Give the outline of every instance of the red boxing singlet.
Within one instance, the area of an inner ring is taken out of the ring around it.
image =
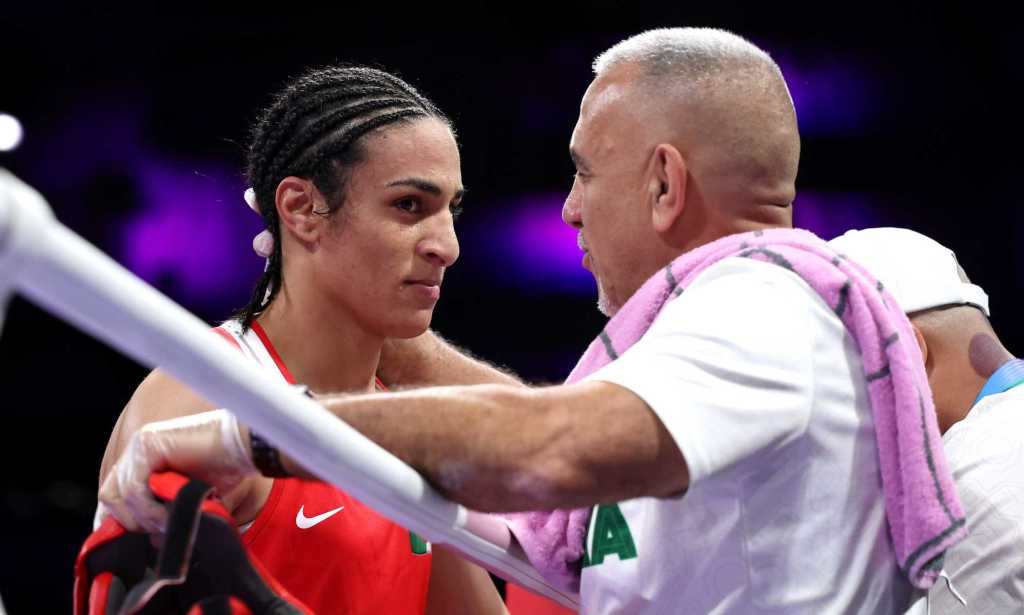
[[[400,527],[331,484],[297,479],[275,479],[270,495],[252,524],[243,534],[244,545],[289,592],[320,615],[422,614],[425,610],[431,563],[430,546],[414,534]],[[294,380],[261,327],[256,322],[243,336],[237,322],[228,322],[214,330],[235,344],[245,354],[293,384]]]

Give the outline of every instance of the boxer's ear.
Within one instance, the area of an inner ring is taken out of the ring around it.
[[[276,206],[281,225],[282,235],[287,231],[304,245],[312,247],[318,244],[324,219],[318,212],[327,209],[325,198],[309,179],[290,176],[280,180],[275,195]]]

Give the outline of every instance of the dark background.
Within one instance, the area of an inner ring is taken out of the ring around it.
[[[292,14],[130,16],[103,11],[6,9],[0,17],[0,111],[20,117],[27,133],[23,145],[0,162],[45,193],[60,220],[206,320],[216,322],[244,303],[262,264],[248,246],[260,224],[243,204],[242,145],[254,113],[289,76],[308,66],[341,60],[390,68],[420,88],[454,118],[463,150],[463,179],[470,190],[460,228],[462,259],[449,273],[434,325],[446,336],[534,380],[559,381],[601,325],[590,275],[581,269],[572,231],[562,230],[558,210],[571,182],[567,143],[595,55],[626,36],[651,27],[684,25],[719,26],[741,33],[773,54],[789,80],[800,119],[804,147],[796,209],[797,222],[829,238],[851,227],[881,225],[910,226],[954,248],[971,277],[991,294],[995,326],[1012,352],[1024,348],[1024,325],[1014,316],[1023,296],[1017,245],[1024,227],[1020,211],[1022,26],[982,2],[943,7],[891,3],[838,9],[814,4],[751,8],[735,1],[693,11],[623,2],[548,6],[515,14],[471,9],[447,15],[385,4],[334,13],[297,8]],[[69,612],[72,561],[90,526],[100,456],[117,415],[146,370],[17,298],[10,307],[0,343],[0,591],[9,614]]]

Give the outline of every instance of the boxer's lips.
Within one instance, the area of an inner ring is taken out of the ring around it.
[[[404,281],[407,284],[417,284],[429,286],[440,286],[442,282],[442,277],[438,276],[434,277],[427,277],[411,279],[408,279]]]
[[[426,278],[412,279],[404,281],[404,284],[415,292],[422,295],[428,299],[437,300],[440,295],[441,277],[428,277]]]

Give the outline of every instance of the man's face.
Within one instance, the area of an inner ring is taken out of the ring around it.
[[[641,121],[644,111],[638,107],[635,94],[629,90],[629,69],[612,69],[609,74],[600,75],[588,89],[582,101],[580,115],[571,138],[570,150],[576,169],[573,185],[563,207],[563,222],[579,230],[579,243],[584,252],[583,266],[592,272],[598,285],[598,308],[606,315],[614,315],[655,269],[663,263],[650,264],[651,248],[658,240],[651,227],[650,213],[646,203],[645,170],[653,146],[648,136],[650,127]]]

